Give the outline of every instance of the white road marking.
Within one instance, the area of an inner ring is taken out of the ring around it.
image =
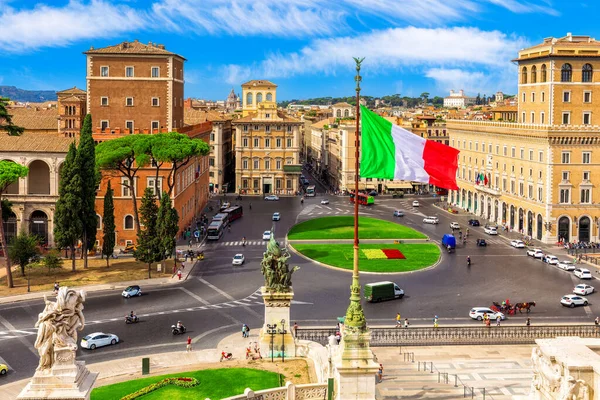
[[[18,335],[17,339],[29,350],[37,357],[39,356],[38,352],[37,351],[24,337]],[[8,330],[14,331],[18,330],[7,320],[4,317],[0,316],[0,323],[5,326]]]
[[[210,303],[204,299],[185,288],[181,287],[179,289],[183,291],[185,293],[189,295],[200,302],[205,305],[210,305]]]

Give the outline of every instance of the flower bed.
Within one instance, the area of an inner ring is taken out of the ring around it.
[[[153,384],[147,386],[135,392],[125,396],[120,399],[123,400],[132,400],[147,394],[163,387],[170,384],[185,388],[189,388],[197,386],[200,382],[196,378],[190,377],[182,377],[178,378],[167,378]]]

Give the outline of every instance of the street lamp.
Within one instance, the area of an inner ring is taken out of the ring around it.
[[[287,330],[285,328],[285,319],[282,319],[281,322],[282,329],[278,329],[278,334],[279,332],[282,336],[282,362],[284,362],[285,358],[285,334],[287,334]]]
[[[271,361],[274,362],[274,336],[277,332],[277,324],[267,324],[267,335],[268,333],[271,337]]]

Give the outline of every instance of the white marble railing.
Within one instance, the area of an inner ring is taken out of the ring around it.
[[[327,383],[313,384],[304,384],[296,385],[291,382],[287,382],[286,386],[258,391],[254,391],[249,388],[246,389],[243,394],[226,398],[222,400],[243,400],[247,399],[262,400],[304,400],[323,399],[327,398]]]

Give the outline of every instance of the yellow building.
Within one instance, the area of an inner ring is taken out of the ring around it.
[[[460,150],[458,176],[459,190],[450,192],[450,202],[498,224],[507,226],[546,243],[553,243],[563,239],[567,241],[599,241],[600,187],[595,184],[600,176],[600,112],[599,108],[600,90],[600,77],[592,71],[600,66],[600,42],[586,36],[573,36],[569,33],[566,37],[545,39],[543,43],[520,51],[516,61],[519,69],[518,102],[518,123],[477,121],[449,120],[447,124],[451,145]]]
[[[243,111],[243,117],[232,121],[235,132],[235,162],[236,192],[257,195],[264,194],[293,195],[298,191],[299,177],[301,173],[301,165],[299,160],[300,140],[300,128],[303,123],[284,114],[284,112],[277,109],[276,98],[276,85],[269,81],[253,80],[242,85]]]

